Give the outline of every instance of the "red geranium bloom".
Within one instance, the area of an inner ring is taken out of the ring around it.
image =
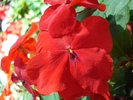
[[[69,6],[71,6],[77,4],[81,6],[93,8],[96,8],[102,11],[103,11],[107,8],[106,7],[104,4],[100,4],[99,5],[98,0],[44,0],[45,3],[48,3],[52,5],[63,4],[69,4]]]
[[[22,24],[23,24],[21,20],[20,20],[16,22],[11,22],[10,25],[6,30],[6,34],[15,34],[19,36],[22,29]]]
[[[3,6],[0,6],[0,19],[2,19],[3,20],[6,16],[5,11],[8,10],[9,6],[7,5]]]
[[[24,64],[23,59],[21,57],[17,56],[15,59],[14,66],[15,74],[16,72],[17,76],[14,74],[12,74],[12,80],[13,82],[17,82],[19,80],[23,82],[23,86],[32,94],[33,98],[33,100],[36,100],[36,97],[40,95],[39,94],[36,90],[32,89],[33,88],[29,85],[32,85],[27,76],[27,74],[25,70],[26,68],[26,64]]]
[[[6,95],[7,96],[10,98],[14,98],[11,96],[12,94],[11,88],[10,88],[12,84],[11,78],[10,74],[11,76],[12,72],[11,70],[9,74],[6,74],[7,78],[6,80],[8,81],[4,84],[3,90],[1,92],[0,100],[6,100],[4,99]],[[2,75],[1,75],[2,77],[4,76]],[[13,99],[8,99],[11,100]]]
[[[7,73],[9,73],[10,69],[10,62],[13,61],[14,61],[14,59],[18,56],[22,57],[24,62],[27,62],[28,61],[27,54],[27,53],[31,52],[30,53],[34,52],[32,53],[36,53],[36,49],[35,47],[36,43],[35,39],[29,37],[32,35],[32,34],[38,30],[38,25],[37,27],[36,23],[33,23],[32,25],[26,34],[22,36],[14,43],[9,52],[8,56],[3,57],[1,61],[1,66],[4,72],[5,71]]]
[[[111,51],[112,47],[112,40],[111,35],[109,29],[109,24],[104,18],[97,16],[92,16],[85,19],[81,22],[77,22],[77,24],[73,30],[66,35],[63,36],[59,38],[54,38],[50,36],[49,30],[47,31],[41,31],[39,34],[38,40],[37,47],[38,54],[36,56],[29,60],[29,62],[26,68],[28,76],[31,81],[37,88],[40,93],[45,95],[49,94],[53,92],[58,92],[63,98],[68,99],[73,99],[78,98],[84,95],[88,95],[91,93],[101,94],[106,93],[110,90],[108,90],[107,80],[109,80],[112,75],[112,60],[108,53]]]

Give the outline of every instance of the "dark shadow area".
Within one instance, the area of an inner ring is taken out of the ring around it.
[[[124,31],[124,29],[119,25],[117,25],[115,18],[115,16],[111,15],[109,15],[106,19],[109,21],[110,25],[110,29],[112,36],[113,36],[120,33]]]

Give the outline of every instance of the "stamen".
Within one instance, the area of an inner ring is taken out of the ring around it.
[[[73,51],[72,49],[68,49],[68,50],[71,54]]]

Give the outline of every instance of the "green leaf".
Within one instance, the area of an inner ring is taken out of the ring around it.
[[[114,96],[119,96],[130,95],[128,93],[131,91],[127,89],[129,88],[130,89],[131,88],[131,84],[130,83],[132,82],[133,74],[132,72],[133,68],[131,67],[123,67],[120,69],[115,70],[114,74],[113,75],[113,79],[115,76],[116,79],[115,84],[112,90],[113,91],[111,91]]]
[[[130,20],[133,21],[133,0],[131,0],[130,5],[129,3],[130,15]]]
[[[15,100],[21,100],[19,99],[26,100],[32,100],[32,94],[28,92],[30,91],[26,91],[28,90],[23,86],[22,87],[22,82],[20,81],[16,82],[18,83],[13,83],[12,88],[12,92],[14,96]]]
[[[53,93],[49,95],[40,95],[40,100],[60,100],[59,97],[58,93]]]
[[[110,26],[111,31],[112,35],[118,34],[124,30],[126,29],[126,25],[128,22],[130,17],[129,10],[130,10],[129,8],[130,0],[104,0],[104,2],[101,2],[106,5],[107,8],[106,11],[102,12],[98,10],[93,13],[93,15],[101,16],[105,18],[107,18],[111,25]]]
[[[39,1],[41,0],[13,0],[11,5],[10,6],[10,7],[7,13],[9,17],[10,16],[11,16],[11,20],[16,21],[17,20],[21,20],[23,18],[27,19],[30,20],[28,19],[33,19],[35,17],[40,17],[42,14],[41,10],[39,9],[43,7],[41,6],[47,5],[42,1],[44,0]],[[31,11],[35,13],[33,14],[31,14]],[[40,10],[37,10],[38,9]],[[28,15],[28,18],[27,17]]]
[[[31,100],[32,99],[32,95],[27,91],[25,91],[24,95],[23,100]]]
[[[66,100],[64,99],[59,97],[58,93],[53,93],[49,95],[40,95],[40,100]],[[77,100],[91,100],[89,96],[84,96],[78,99],[74,99]]]
[[[113,49],[111,53],[112,56],[114,57],[118,57],[125,56],[132,46],[132,39],[128,31],[126,30],[118,34],[113,37],[113,41],[114,45],[113,43]]]
[[[81,21],[87,17],[92,15],[93,13],[96,9],[92,8],[88,8],[86,9],[82,12],[78,14],[76,19],[80,21]]]
[[[98,10],[93,13],[93,15],[101,16],[105,18],[109,21],[110,25],[110,30],[113,37],[113,42],[114,44],[113,49],[111,53],[112,56],[114,57],[118,57],[125,56],[130,48],[131,48],[132,40],[131,42],[131,37],[128,32],[129,31],[124,31],[126,30],[126,26],[129,21],[130,17],[129,11],[130,13],[131,6],[130,4],[131,0],[104,0],[102,3],[106,5],[107,8],[106,11],[102,12]]]
[[[133,10],[133,0],[131,0],[130,4],[129,5],[130,10]]]
[[[85,8],[86,7],[76,5],[75,10],[77,11],[75,12],[80,12],[84,10]]]

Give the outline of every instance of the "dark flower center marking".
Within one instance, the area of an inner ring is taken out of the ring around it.
[[[26,81],[22,80],[22,84],[25,84],[25,82]]]
[[[71,2],[72,0],[66,0],[66,4],[72,3]]]
[[[78,56],[72,49],[68,49],[68,51],[73,59],[78,58]]]

